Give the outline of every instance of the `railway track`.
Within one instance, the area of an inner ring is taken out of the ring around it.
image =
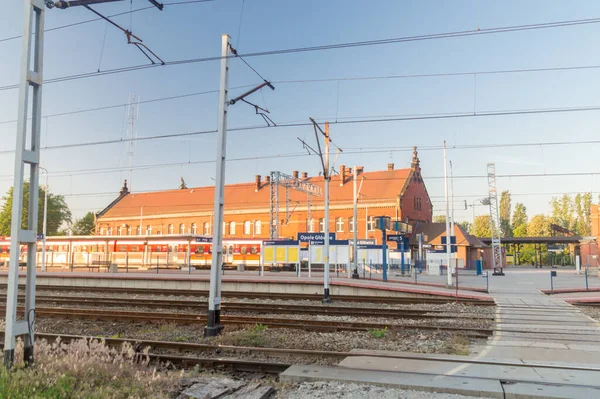
[[[304,314],[342,316],[373,317],[382,317],[398,319],[404,318],[419,319],[462,318],[495,320],[493,316],[481,315],[474,315],[470,312],[453,311],[452,316],[449,315],[447,310],[425,310],[378,308],[360,308],[339,306],[279,304],[225,302],[220,306],[224,313],[231,312],[245,312],[263,314]],[[122,298],[117,299],[102,297],[62,297],[51,295],[36,295],[36,304],[57,304],[61,305],[117,307],[130,306],[158,309],[173,309],[177,310],[188,309],[198,312],[205,313],[207,309],[207,301],[178,300],[164,299]],[[19,299],[23,300],[24,296],[20,295]]]
[[[430,325],[397,325],[390,323],[368,322],[353,322],[326,320],[314,320],[245,316],[232,316],[222,315],[221,320],[222,324],[247,325],[265,324],[271,328],[286,328],[325,332],[348,331],[366,331],[374,329],[405,330],[421,330],[438,331],[459,332],[473,338],[487,338],[493,334],[493,330],[488,328],[476,328]],[[36,317],[52,317],[115,321],[172,323],[177,324],[206,324],[206,315],[196,314],[144,312],[114,310],[67,308],[36,307]],[[4,310],[0,308],[0,314],[4,315]]]
[[[204,297],[208,296],[208,291],[202,290],[158,289],[136,288],[106,287],[88,287],[49,285],[40,286],[36,286],[37,292],[51,291],[115,293],[149,295],[180,296]],[[426,297],[403,297],[369,296],[331,295],[335,301],[352,302],[399,304],[423,303],[436,304],[442,304],[456,302],[456,297],[439,297],[434,296]],[[276,293],[248,292],[232,291],[223,291],[222,296],[228,298],[250,298],[271,299],[294,300],[305,300],[322,301],[322,294]],[[490,300],[464,299],[459,298],[458,302],[464,304],[480,306],[495,306],[494,301]],[[6,284],[0,284],[0,288],[6,288]]]

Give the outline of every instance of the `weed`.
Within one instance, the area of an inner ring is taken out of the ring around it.
[[[109,337],[115,339],[119,339],[121,337],[120,334],[121,333],[117,333]]]
[[[441,353],[445,353],[459,355],[463,355],[465,356],[470,354],[469,343],[470,345],[468,338],[463,335],[459,334],[455,334],[448,338],[444,343],[441,349]]]
[[[174,341],[177,342],[187,342],[190,340],[187,337],[183,336],[178,336],[174,338]]]
[[[257,331],[266,331],[268,327],[268,325],[266,325],[258,323],[258,324],[255,325],[254,330]]]
[[[369,330],[369,334],[374,338],[380,339],[385,337],[387,333],[387,327],[386,327],[382,329],[371,329]]]

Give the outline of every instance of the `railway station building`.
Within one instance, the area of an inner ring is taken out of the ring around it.
[[[353,220],[353,169],[340,164],[339,174],[332,176],[330,184],[330,210],[329,231],[336,233],[336,239],[351,239],[356,228],[359,239],[373,239],[381,243],[381,233],[375,229],[374,217],[387,216],[394,220],[406,221],[413,225],[432,222],[432,205],[422,177],[420,161],[415,146],[410,168],[396,169],[394,163],[389,163],[385,170],[367,171],[361,166],[356,166],[357,184],[360,188],[357,221]],[[117,198],[97,215],[96,236],[147,236],[185,234],[212,236],[214,187],[201,187],[151,192],[130,193],[126,181]],[[257,175],[252,183],[229,184],[225,186],[224,238],[255,239],[270,239],[271,204],[272,199],[270,175],[264,177]],[[300,232],[324,232],[324,198],[290,189],[287,207],[285,188],[277,185],[279,201],[279,235],[279,239],[295,239]],[[291,175],[295,179],[306,181],[323,188],[325,179],[321,176],[308,176],[306,172],[292,171]]]

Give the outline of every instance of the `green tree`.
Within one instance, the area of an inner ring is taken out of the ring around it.
[[[56,235],[63,224],[71,222],[71,213],[65,201],[64,196],[48,193],[47,236]],[[11,187],[3,198],[4,202],[0,211],[0,235],[8,236],[11,232],[12,209],[13,197],[13,187]],[[37,234],[43,233],[43,225],[44,203],[45,189],[39,186],[38,197],[38,213]],[[22,215],[22,229],[26,229],[28,221],[29,183],[29,182],[25,182],[24,185]]]
[[[511,197],[510,192],[507,190],[502,192],[499,205],[499,211],[500,225],[501,235],[504,237],[512,237],[512,230],[510,216],[511,218]]]
[[[574,230],[577,234],[585,236],[589,236],[591,233],[591,215],[592,193],[586,193],[584,194],[577,194],[574,199],[573,203],[575,216],[575,223]]]
[[[512,228],[513,236],[518,237],[523,237],[527,235],[527,226],[528,218],[526,212],[526,207],[521,203],[516,203],[514,209],[512,220]]]
[[[529,222],[527,226],[527,235],[530,236],[535,237],[550,236],[550,229],[551,219],[546,216],[542,214],[538,214],[533,216]]]
[[[462,221],[464,222],[457,222],[456,225],[460,226],[460,228],[465,232],[469,234],[472,228],[472,224],[471,223],[467,221]]]
[[[475,217],[473,225],[473,234],[477,237],[491,237],[491,232],[490,219],[489,215],[481,215]]]
[[[552,206],[551,222],[560,226],[566,229],[573,230],[575,229],[575,224],[574,207],[573,200],[570,195],[566,194],[560,197],[553,197],[550,202],[551,208]]]
[[[446,223],[446,216],[444,215],[437,215],[433,217],[433,223]]]
[[[84,216],[76,220],[73,224],[72,229],[72,235],[93,235],[95,231],[95,217],[93,212],[89,212]]]

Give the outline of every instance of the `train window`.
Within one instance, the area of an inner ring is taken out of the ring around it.
[[[127,252],[127,246],[123,245],[122,245],[118,247],[120,253],[121,252]]]

